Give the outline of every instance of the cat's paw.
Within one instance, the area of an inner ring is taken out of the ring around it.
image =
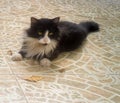
[[[51,65],[51,61],[49,59],[45,58],[41,60],[40,63],[41,66],[48,67]]]
[[[14,61],[21,61],[22,59],[22,58],[21,54],[17,53],[13,55],[12,55],[11,59]]]

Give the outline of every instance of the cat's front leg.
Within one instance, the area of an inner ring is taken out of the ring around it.
[[[12,55],[11,59],[14,61],[20,61],[25,57],[26,53],[22,51],[19,51],[19,52]]]
[[[40,65],[45,67],[49,67],[51,65],[51,61],[47,58],[42,58],[44,59],[40,60]]]
[[[16,53],[12,55],[11,59],[14,61],[21,61],[23,58],[21,54],[20,53]]]

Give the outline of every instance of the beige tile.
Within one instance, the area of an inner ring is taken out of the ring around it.
[[[1,75],[0,76],[0,80],[4,80],[2,81],[7,80],[15,80],[15,76],[13,75],[8,75],[10,74],[4,75],[5,74]]]
[[[10,67],[6,67],[8,66],[4,67],[0,67],[0,74],[4,75],[3,74],[5,75],[6,74],[12,74],[12,70],[11,72]]]
[[[73,53],[71,52],[66,58],[70,59],[71,60],[75,60],[76,61],[80,59],[82,54],[78,53],[74,53],[73,51]]]
[[[120,90],[120,80],[118,84],[112,84],[111,87],[116,88],[114,89]]]
[[[100,86],[101,88],[102,84],[96,81],[88,81],[87,83],[94,86],[98,86],[99,87]]]
[[[95,100],[99,98],[100,98],[100,97],[92,93],[87,92],[83,91],[84,92],[81,92],[83,96],[89,100]]]
[[[0,74],[11,74],[12,73],[9,66],[6,61],[5,62],[4,56],[0,55]]]
[[[82,83],[78,81],[68,80],[64,79],[60,79],[59,78],[58,83],[65,85],[68,85],[74,87],[84,89],[87,87],[88,87],[88,85],[84,83]]]
[[[119,103],[120,99],[120,96],[116,96],[111,99],[116,103]]]
[[[74,62],[68,59],[64,59],[58,62],[53,63],[58,66],[63,67],[70,66],[68,65],[74,64]]]
[[[112,93],[102,89],[95,87],[92,86],[87,89],[87,90],[97,94],[103,96],[107,98],[113,95]]]
[[[18,103],[16,102],[25,103],[27,102],[25,98],[21,88],[20,89],[19,85],[15,79],[15,76],[5,75],[0,75],[0,92],[1,90],[0,95],[0,102],[2,103],[6,102],[4,103],[12,103],[13,100],[15,102]]]
[[[119,103],[120,87],[120,64],[120,51],[119,47],[120,39],[120,22],[119,18],[120,6],[120,0],[93,0],[75,0],[21,0],[1,0],[0,3],[0,65],[0,103]],[[55,17],[60,16],[62,20],[67,20],[79,23],[80,21],[91,20],[98,22],[100,25],[100,32],[95,33],[91,33],[87,38],[81,47],[74,51],[67,53],[62,53],[58,58],[53,61],[53,65],[49,68],[44,68],[38,65],[33,65],[28,61],[24,60],[19,62],[15,62],[11,60],[11,56],[7,52],[11,49],[13,53],[18,52],[21,47],[22,39],[23,34],[24,36],[24,30],[29,27],[30,23],[30,16],[38,17],[36,18],[47,17],[51,18]],[[41,75],[45,77],[43,80],[35,83],[26,81],[18,77],[30,76],[32,75]],[[59,71],[63,69],[63,73]]]
[[[116,94],[120,95],[120,90],[118,89],[117,89],[110,87],[106,87],[108,86],[104,87],[105,89],[115,93]]]

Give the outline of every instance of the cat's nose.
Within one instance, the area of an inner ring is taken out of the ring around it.
[[[43,38],[39,40],[39,44],[40,43],[44,45],[48,45],[50,43],[50,39],[48,38]]]
[[[46,45],[50,43],[50,40],[48,38],[44,38],[43,41],[44,44]]]

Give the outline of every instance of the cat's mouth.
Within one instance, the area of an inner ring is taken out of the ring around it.
[[[46,43],[44,44],[41,45],[47,46],[49,44]]]

